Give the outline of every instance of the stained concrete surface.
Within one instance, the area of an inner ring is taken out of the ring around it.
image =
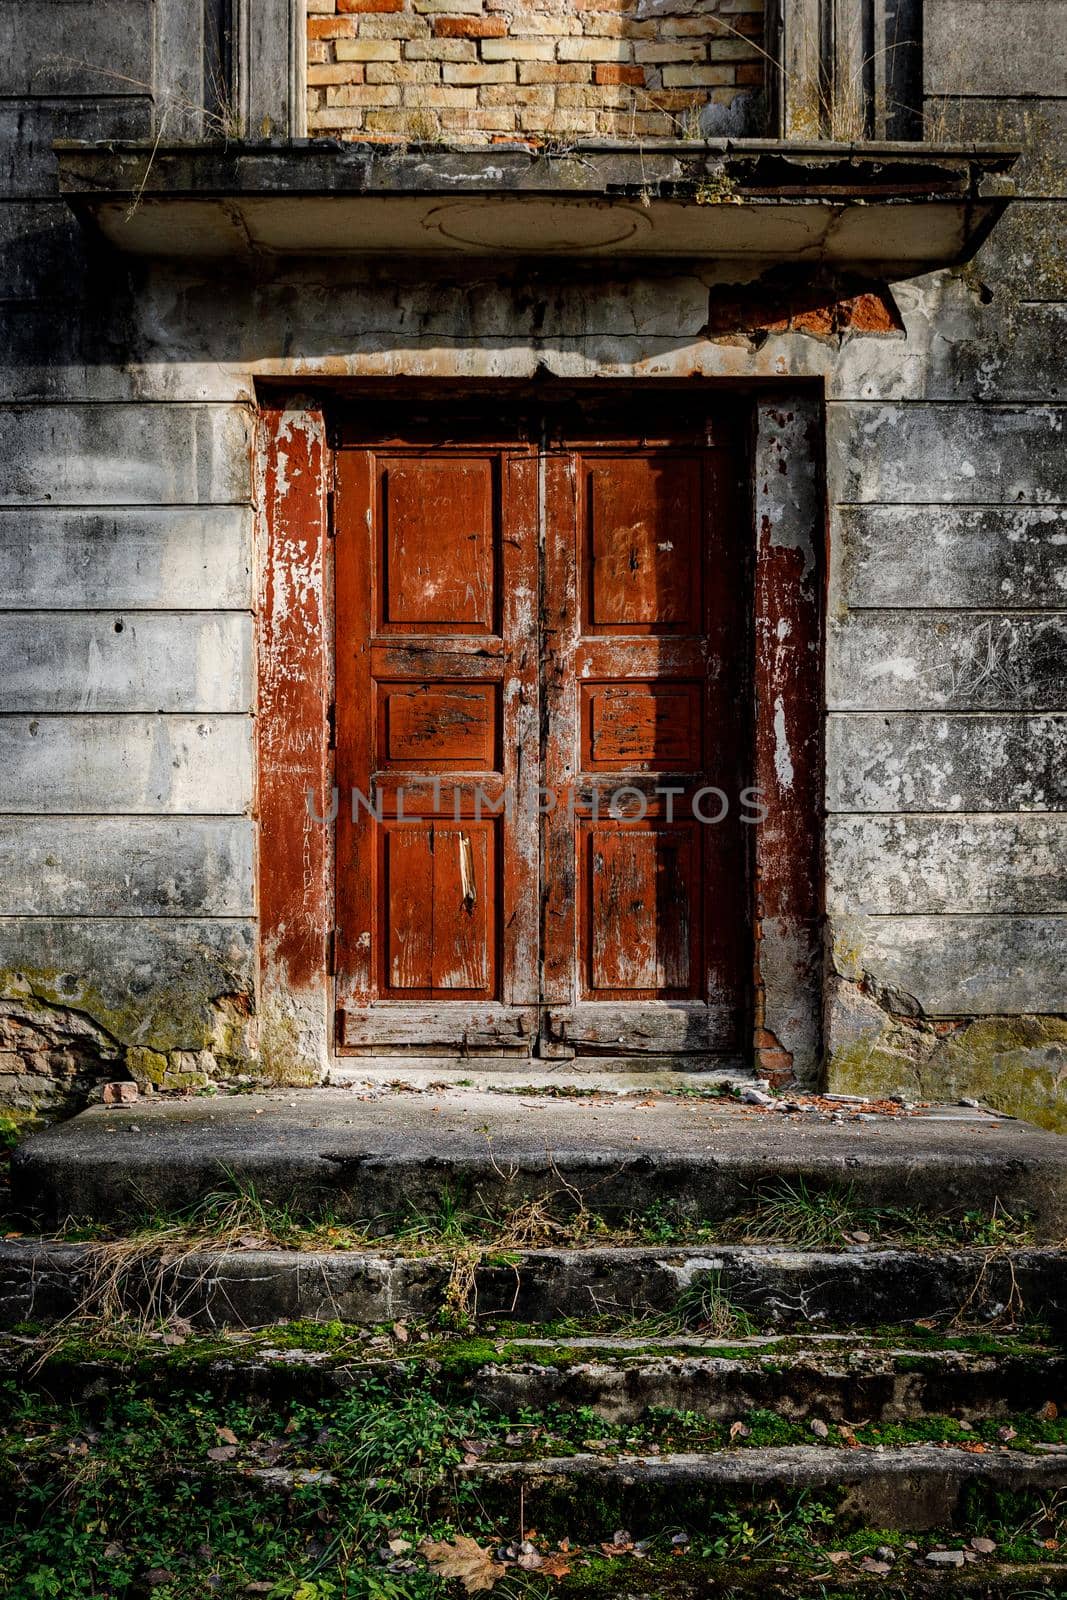
[[[844,1104],[836,1114],[778,1111],[666,1096],[508,1094],[454,1085],[409,1092],[371,1083],[367,1086],[149,1102],[123,1108],[95,1107],[28,1140],[13,1158],[14,1204],[50,1222],[73,1216],[107,1219],[181,1208],[228,1184],[253,1182],[260,1197],[307,1212],[362,1220],[438,1206],[445,1189],[459,1202],[498,1207],[577,1189],[590,1209],[617,1218],[668,1202],[688,1217],[715,1221],[748,1204],[754,1191],[778,1178],[852,1186],[863,1203],[922,1207],[931,1212],[999,1206],[1031,1217],[1037,1238],[1055,1242],[1067,1235],[1067,1142],[1021,1122],[966,1108],[932,1107],[908,1116],[878,1116]]]

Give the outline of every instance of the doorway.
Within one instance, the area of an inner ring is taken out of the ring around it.
[[[336,857],[334,879],[337,1048],[352,1053],[677,1056],[735,1062],[747,1059],[753,1031],[752,834],[758,819],[752,717],[753,595],[745,408],[652,395],[620,407],[589,401],[467,411],[451,406],[351,412],[338,420],[334,443]]]

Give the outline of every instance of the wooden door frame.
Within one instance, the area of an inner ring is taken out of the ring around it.
[[[288,1062],[325,1066],[336,1051],[332,977],[333,827],[316,819],[307,795],[317,796],[317,816],[327,815],[334,778],[332,745],[333,645],[329,413],[336,402],[374,396],[382,386],[366,383],[341,391],[265,395],[256,463],[260,514],[257,598],[257,888],[261,1051],[268,1069],[284,1076]],[[719,385],[700,383],[700,399],[726,394],[749,408],[754,617],[752,648],[752,781],[763,793],[768,817],[752,829],[753,1067],[776,1082],[814,1079],[821,1061],[822,945],[823,626],[827,567],[822,392],[816,384]],[[478,395],[478,385],[440,384],[437,404]],[[625,385],[636,400],[681,387],[653,380]],[[622,394],[622,382],[589,384],[590,395]],[[528,385],[515,384],[509,394],[536,399]]]

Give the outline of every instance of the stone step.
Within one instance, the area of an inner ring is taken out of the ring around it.
[[[51,1228],[72,1217],[112,1223],[153,1212],[180,1213],[227,1184],[253,1188],[259,1200],[299,1216],[388,1225],[414,1211],[435,1212],[446,1193],[452,1204],[504,1215],[538,1200],[566,1213],[582,1206],[613,1224],[658,1209],[691,1225],[719,1223],[750,1207],[755,1193],[784,1180],[816,1190],[847,1187],[856,1205],[912,1208],[930,1215],[999,1211],[1029,1220],[1035,1239],[1053,1243],[1067,1237],[1067,1141],[1016,1121],[961,1108],[930,1108],[913,1116],[878,1116],[854,1104],[823,1114],[788,1113],[681,1096],[519,1096],[459,1086],[401,1091],[373,1085],[363,1090],[321,1089],[95,1107],[26,1141],[12,1159],[12,1185],[15,1210]]]
[[[197,1327],[264,1327],[283,1320],[380,1324],[406,1318],[435,1322],[456,1303],[458,1269],[463,1307],[481,1324],[503,1319],[528,1325],[595,1316],[619,1321],[668,1316],[681,1327],[713,1315],[736,1318],[741,1327],[820,1329],[876,1327],[927,1319],[937,1323],[1002,1326],[1006,1318],[1050,1325],[1059,1338],[1067,1329],[1067,1252],[1051,1248],[924,1250],[856,1246],[844,1251],[799,1251],[768,1246],[547,1249],[452,1256],[371,1251],[219,1250],[114,1246],[9,1237],[0,1241],[0,1329],[51,1322],[96,1310],[105,1288],[109,1312],[180,1318]]]
[[[859,1558],[844,1566],[813,1571],[808,1564],[795,1567],[781,1561],[749,1560],[745,1566],[731,1562],[711,1566],[675,1559],[665,1576],[661,1571],[648,1572],[646,1563],[621,1561],[619,1579],[625,1586],[607,1591],[616,1600],[683,1600],[801,1600],[804,1596],[814,1600],[857,1600],[869,1596],[885,1600],[888,1580],[891,1600],[988,1600],[1063,1600],[1067,1593],[1067,1564],[1045,1563],[1041,1565],[984,1561],[969,1565],[930,1566],[925,1558],[913,1557],[911,1566],[905,1559],[890,1579],[865,1572]],[[592,1585],[556,1590],[564,1600],[604,1600],[605,1590]],[[669,1582],[669,1591],[659,1586],[664,1575]]]
[[[992,1345],[987,1351],[902,1348],[874,1349],[848,1340],[832,1348],[792,1347],[784,1340],[763,1349],[748,1349],[742,1341],[727,1353],[697,1348],[682,1351],[642,1348],[637,1340],[600,1350],[530,1348],[517,1341],[508,1348],[508,1359],[486,1364],[470,1382],[478,1401],[496,1412],[513,1413],[524,1405],[586,1407],[613,1424],[636,1421],[658,1408],[728,1423],[754,1410],[772,1412],[785,1421],[899,1421],[935,1415],[967,1420],[1033,1413],[1053,1398],[1067,1394],[1067,1354],[1037,1346],[1024,1353],[1011,1347]]]
[[[793,1446],[605,1457],[588,1454],[460,1464],[416,1489],[428,1527],[435,1511],[454,1518],[457,1492],[477,1508],[477,1542],[489,1558],[508,1562],[502,1594],[574,1596],[574,1600],[705,1600],[718,1595],[765,1600],[850,1600],[877,1591],[912,1599],[1062,1600],[1067,1563],[997,1560],[997,1540],[976,1541],[971,1530],[1001,1519],[1006,1529],[1021,1521],[1033,1547],[1043,1526],[1062,1528],[1063,1453],[995,1451],[984,1455],[919,1445],[879,1451]],[[222,1506],[237,1520],[253,1505],[276,1537],[299,1521],[314,1528],[316,1506],[332,1507],[347,1474],[344,1463],[306,1465],[283,1441],[241,1441],[209,1458],[208,1432],[193,1444],[141,1464],[157,1494],[177,1497],[189,1527],[199,1526],[201,1508]],[[58,1474],[48,1451],[21,1451],[16,1494],[34,1505],[47,1504],[46,1488],[71,1497],[78,1473]],[[552,1552],[565,1540],[570,1578],[548,1590],[518,1570],[519,1550]],[[72,1441],[82,1479],[89,1482],[100,1437],[82,1420]],[[387,1578],[389,1549],[366,1551],[383,1593],[413,1593]],[[411,1572],[426,1573],[414,1541],[405,1543]],[[754,1554],[741,1556],[750,1518]],[[115,1483],[104,1476],[101,1492],[114,1502]],[[0,1486],[0,1500],[9,1508],[11,1484]],[[175,1548],[179,1566],[188,1567],[188,1552]],[[332,1552],[338,1541],[314,1540]],[[794,1516],[807,1531],[795,1537]],[[877,1559],[876,1577],[863,1563]]]
[[[461,1478],[476,1485],[480,1505],[485,1515],[506,1515],[521,1499],[525,1522],[551,1538],[558,1531],[572,1538],[606,1538],[611,1527],[626,1528],[635,1539],[663,1528],[665,1522],[694,1530],[725,1509],[762,1505],[775,1497],[803,1493],[829,1506],[836,1520],[845,1525],[910,1531],[968,1529],[978,1511],[1006,1496],[1053,1496],[1062,1493],[1067,1462],[1067,1446],[1030,1453],[990,1449],[979,1455],[960,1448],[920,1445],[878,1450],[847,1450],[805,1445],[723,1450],[705,1453],[616,1456],[584,1454],[505,1461],[482,1460],[456,1469]]]
[[[461,1058],[404,1056],[346,1057],[332,1063],[325,1086],[361,1091],[382,1087],[439,1091],[443,1088],[487,1090],[516,1095],[530,1091],[570,1097],[585,1095],[643,1095],[668,1091],[688,1095],[733,1093],[756,1083],[753,1071],[721,1067],[714,1057],[616,1056],[607,1055],[566,1059],[544,1059],[516,1056],[495,1058],[480,1056]]]
[[[1034,1340],[992,1336],[904,1342],[843,1336],[741,1338],[731,1341],[694,1338],[494,1338],[409,1334],[404,1343],[387,1334],[369,1338],[365,1330],[333,1328],[317,1342],[307,1324],[258,1334],[205,1337],[169,1334],[166,1341],[127,1333],[119,1346],[88,1345],[83,1337],[0,1335],[0,1362],[26,1385],[75,1398],[113,1389],[118,1379],[164,1390],[183,1388],[225,1397],[253,1394],[278,1398],[314,1398],[345,1393],[375,1378],[387,1383],[430,1372],[434,1393],[475,1401],[491,1415],[516,1416],[523,1412],[583,1408],[613,1427],[648,1423],[663,1412],[728,1424],[757,1411],[789,1423],[898,1423],[933,1417],[949,1419],[948,1435],[955,1436],[955,1424],[1034,1416],[1067,1393],[1067,1353]]]

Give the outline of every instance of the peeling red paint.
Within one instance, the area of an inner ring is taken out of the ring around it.
[[[805,416],[768,407],[764,414],[767,430],[756,488],[759,511],[754,581],[755,637],[755,780],[763,796],[768,816],[756,829],[754,915],[755,1059],[762,1074],[780,1083],[793,1076],[794,1054],[767,1024],[766,1005],[773,967],[766,948],[771,937],[776,945],[773,975],[779,1007],[784,985],[791,1009],[817,990],[819,953],[821,948],[819,830],[821,763],[822,560],[816,519],[821,500],[809,475],[822,447]],[[779,471],[805,485],[811,505],[799,508],[793,483],[777,484],[768,472],[770,456],[776,460]],[[780,971],[784,957],[790,962],[788,975]]]
[[[258,603],[257,801],[258,817],[258,901],[260,921],[260,971],[263,988],[290,994],[311,987],[321,992],[325,977],[328,918],[328,830],[311,818],[306,798],[310,790],[320,817],[329,807],[329,757],[326,732],[330,690],[330,643],[327,612],[326,442],[322,414],[301,404],[291,409],[267,409],[263,414],[259,472],[262,554]]]

